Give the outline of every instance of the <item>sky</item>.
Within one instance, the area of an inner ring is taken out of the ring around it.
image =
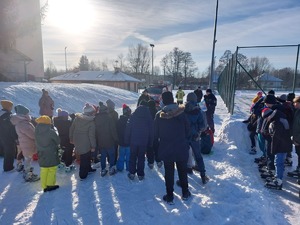
[[[181,188],[174,186],[175,205],[170,206],[162,201],[162,197],[165,193],[164,176],[164,169],[155,167],[151,171],[146,165],[145,170],[145,179],[141,182],[136,179],[130,182],[125,171],[120,172],[113,176],[100,177],[100,169],[88,176],[86,180],[80,181],[78,174],[78,164],[75,162],[76,170],[70,173],[66,173],[62,170],[57,171],[57,183],[61,187],[53,192],[43,193],[39,182],[29,183],[24,182],[22,174],[15,171],[8,173],[2,172],[3,158],[0,156],[0,224],[30,225],[52,224],[105,225],[109,224],[136,225],[166,224],[171,225],[180,225],[184,224],[195,225],[201,224],[210,225],[238,225],[242,224],[263,225],[277,224],[284,225],[299,225],[300,201],[298,194],[300,186],[296,184],[296,179],[284,176],[283,190],[269,190],[264,187],[264,180],[260,178],[257,165],[252,161],[261,154],[253,155],[248,154],[251,145],[246,125],[242,121],[247,118],[251,102],[256,91],[236,91],[236,107],[233,115],[228,114],[227,110],[219,95],[216,95],[218,102],[215,114],[215,141],[211,155],[203,155],[207,174],[211,179],[206,185],[202,185],[199,172],[188,176],[189,188],[193,197],[187,201],[181,201]],[[127,103],[134,111],[139,94],[105,86],[89,84],[14,83],[0,82],[0,99],[11,99],[15,104],[23,104],[29,108],[32,116],[38,116],[38,100],[42,93],[41,89],[45,88],[54,100],[55,108],[60,107],[71,112],[81,112],[85,102],[97,104],[98,100],[105,101],[109,98],[116,103],[116,110],[120,115],[122,104]],[[293,151],[293,167],[287,167],[285,172],[295,169],[297,157]],[[39,174],[40,169],[37,162],[33,162],[34,172]],[[174,179],[178,179],[176,171]],[[191,91],[185,90],[186,95]]]
[[[198,0],[154,0],[150,1],[146,0],[133,1],[129,0],[117,0],[113,1],[99,0],[49,0],[47,14],[42,26],[45,66],[50,60],[59,69],[71,68],[78,65],[79,59],[82,55],[86,55],[90,61],[108,61],[110,65],[117,60],[119,55],[127,56],[129,46],[135,46],[140,43],[149,46],[149,51],[151,51],[149,44],[154,44],[153,52],[154,60],[154,66],[160,66],[160,62],[163,57],[177,47],[183,51],[190,52],[200,71],[205,71],[211,63],[216,1]],[[263,1],[259,0],[246,1],[234,0],[219,0],[217,30],[215,51],[216,61],[220,58],[226,50],[235,51],[237,46],[299,45],[300,30],[296,27],[300,22],[300,2],[296,0],[267,0]],[[279,49],[269,55],[267,50],[256,49],[249,52],[245,51],[241,52],[249,57],[260,56],[272,57],[277,56],[269,59],[275,68],[280,63],[282,67],[292,66],[294,69],[297,47],[293,48]],[[287,51],[288,56],[284,57],[281,51]],[[42,4],[46,0],[40,0]]]
[[[42,26],[45,65],[51,60],[58,69],[65,69],[65,52],[67,56],[67,68],[77,66],[81,55],[86,55],[90,61],[95,60],[115,62],[120,54],[127,55],[129,46],[136,46],[139,42],[149,47],[151,51],[149,44],[154,44],[154,66],[160,66],[160,59],[177,47],[185,52],[190,52],[200,71],[204,71],[211,63],[216,1],[198,0],[141,0],[137,1],[127,0],[116,0],[112,1],[102,0],[49,0],[47,14]],[[215,53],[217,61],[227,49],[235,52],[237,46],[295,45],[299,44],[300,31],[297,27],[300,21],[300,1],[296,0],[253,0],[249,1],[231,0],[219,0],[218,17]],[[258,56],[271,58],[271,63],[275,67],[295,66],[297,47],[285,49],[278,49],[272,52],[267,49],[246,50],[241,52],[249,57]],[[42,5],[46,0],[40,0]]]

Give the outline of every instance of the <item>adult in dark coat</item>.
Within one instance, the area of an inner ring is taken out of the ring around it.
[[[185,114],[184,113],[184,106],[175,104],[173,96],[171,92],[164,92],[162,95],[163,103],[165,106],[156,115],[154,123],[154,134],[155,140],[159,141],[159,145],[158,152],[159,158],[164,161],[165,175],[165,182],[166,190],[167,194],[163,196],[164,201],[172,205],[174,197],[173,193],[174,189],[174,181],[175,163],[177,168],[179,179],[181,184],[182,192],[182,199],[186,200],[190,195],[188,188],[187,167],[187,163],[189,152],[189,148],[187,140],[187,136],[189,133],[189,125]]]
[[[196,93],[197,99],[197,103],[201,102],[203,95],[203,93],[200,86],[195,90],[194,91],[195,95]]]
[[[146,154],[149,168],[152,169],[154,166],[154,161],[156,162],[158,167],[160,168],[162,165],[162,163],[158,156],[158,143],[159,142],[155,141],[153,142],[153,146],[148,148]],[[157,112],[156,105],[155,101],[151,99],[151,100],[148,101],[148,106],[152,117],[154,122],[154,120]]]
[[[39,110],[40,115],[46,115],[52,118],[53,114],[54,105],[54,101],[52,99],[49,95],[48,91],[47,91],[44,89],[42,89],[43,95],[42,93],[42,97],[39,99],[39,103],[40,111]]]
[[[3,168],[4,172],[10,171],[14,169],[13,162],[14,164],[14,158],[16,154],[16,147],[17,133],[16,133],[14,125],[11,123],[10,118],[11,112],[13,105],[14,104],[10,101],[6,100],[2,100],[1,103],[2,109],[0,112],[0,146],[2,147],[4,155]]]
[[[204,95],[204,99],[206,104],[207,109],[206,113],[207,121],[209,128],[211,129],[213,133],[215,132],[214,125],[214,118],[215,108],[217,104],[217,100],[214,94],[213,94],[211,89],[207,89],[206,91],[206,95]]]
[[[130,151],[129,172],[128,177],[133,180],[136,172],[140,180],[144,179],[144,171],[145,155],[147,148],[153,146],[153,121],[148,107],[140,104],[132,114],[128,121],[126,128],[125,137],[125,142],[130,144]]]
[[[69,130],[72,124],[72,122],[70,118],[69,120],[69,115],[67,111],[59,109],[58,110],[58,116],[53,118],[54,124],[54,125],[57,129],[59,135],[60,141],[60,146],[64,151],[62,156],[62,160],[65,164],[66,167],[68,167],[72,164],[73,160],[73,153],[74,145],[70,143],[69,134]]]
[[[149,95],[148,91],[146,88],[142,93],[138,100],[137,105],[138,107],[143,100],[146,102],[148,102],[151,98]]]
[[[116,164],[115,155],[115,145],[118,141],[116,127],[115,123],[114,123],[112,118],[109,114],[108,107],[101,102],[99,102],[99,113],[95,115],[96,135],[97,145],[100,150],[101,156],[101,166],[102,170],[101,172],[101,176],[105,176],[106,175],[108,171],[106,169],[106,159],[108,158],[110,166],[109,173],[110,175],[114,175],[116,173],[116,169],[115,164]]]

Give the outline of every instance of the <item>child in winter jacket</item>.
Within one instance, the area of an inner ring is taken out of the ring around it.
[[[3,149],[4,157],[3,164],[3,168],[4,172],[12,171],[14,168],[14,159],[16,152],[16,147],[17,135],[14,127],[10,120],[12,107],[13,107],[13,103],[10,101],[6,100],[2,100],[1,103],[2,109],[0,112],[0,145]]]
[[[44,192],[51,191],[59,188],[59,185],[56,185],[56,177],[57,165],[60,163],[58,153],[59,146],[60,140],[57,134],[54,129],[50,126],[52,125],[51,118],[48,116],[44,115],[34,120],[38,123],[35,129],[35,141],[37,148],[38,158],[38,162],[41,168],[40,171],[41,186]]]
[[[126,125],[129,118],[131,114],[131,109],[125,104],[124,103],[122,107],[123,109],[123,115],[121,115],[117,122],[117,131],[119,144],[119,148],[117,164],[116,164],[118,172],[119,171],[123,171],[124,167],[124,162],[126,166],[126,170],[129,171],[129,170],[130,148],[129,143],[125,143],[125,135]]]
[[[31,118],[29,114],[29,109],[26,107],[22,105],[16,105],[15,108],[16,114],[11,116],[11,121],[14,126],[15,124],[15,128],[18,136],[19,145],[22,151],[22,153],[25,159],[25,163],[23,172],[23,176],[26,182],[33,182],[39,180],[39,177],[35,174],[33,172],[33,167],[32,169],[31,164],[32,156],[36,153],[35,138],[35,128],[31,122]]]
[[[75,148],[75,152],[80,156],[80,163],[79,176],[82,180],[86,178],[89,172],[95,172],[96,169],[91,168],[91,152],[95,152],[96,143],[95,128],[95,124],[94,120],[96,111],[95,108],[87,103],[83,109],[83,113],[76,113],[75,118],[70,128],[69,139],[70,137],[70,143],[74,144]]]
[[[69,130],[71,126],[72,122],[67,111],[60,109],[58,109],[58,116],[53,118],[54,125],[57,129],[60,139],[60,146],[63,151],[62,160],[64,162],[65,166],[65,171],[68,172],[74,167],[72,167],[73,157],[73,153],[74,145],[70,143],[69,134]]]
[[[287,154],[292,148],[292,143],[289,131],[289,124],[284,113],[276,109],[267,117],[268,122],[270,120],[269,131],[272,140],[271,143],[271,152],[275,157],[275,178],[266,182],[266,187],[270,188],[281,189],[282,187],[282,182],[284,171],[284,162]]]
[[[99,113],[97,113],[95,117],[96,135],[97,145],[100,150],[101,156],[101,176],[105,176],[107,174],[108,170],[106,170],[106,160],[108,157],[110,167],[109,170],[109,174],[113,176],[116,172],[115,159],[115,143],[117,143],[117,134],[116,127],[113,121],[108,112],[108,108],[102,103],[104,102],[99,102]]]
[[[128,176],[132,181],[134,178],[136,173],[137,173],[139,180],[144,180],[144,173],[145,155],[147,148],[153,146],[153,137],[154,133],[153,126],[153,121],[148,107],[142,104],[135,109],[135,111],[130,117],[127,124],[125,134],[125,142],[130,144],[130,151],[129,172]]]

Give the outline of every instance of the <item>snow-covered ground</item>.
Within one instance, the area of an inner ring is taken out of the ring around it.
[[[199,174],[189,175],[189,186],[193,198],[184,203],[180,198],[181,189],[175,185],[175,205],[171,206],[164,203],[161,198],[165,194],[164,177],[164,168],[151,170],[145,166],[145,181],[129,181],[126,172],[121,172],[113,176],[100,177],[100,171],[90,175],[85,181],[80,181],[78,177],[78,169],[71,173],[57,172],[57,184],[61,185],[57,191],[43,193],[39,182],[25,184],[20,173],[16,172],[4,173],[0,171],[0,224],[89,224],[126,224],[130,225],[139,224],[177,224],[210,224],[214,225],[227,224],[250,224],[271,225],[300,224],[300,201],[298,194],[300,186],[296,184],[296,179],[285,177],[283,191],[269,190],[264,187],[264,181],[260,178],[257,166],[253,161],[255,156],[249,155],[250,141],[245,124],[241,123],[248,115],[251,99],[256,95],[254,91],[236,92],[236,105],[234,115],[230,115],[220,97],[217,95],[218,103],[215,116],[216,132],[213,154],[203,156],[210,182],[205,185],[201,184]],[[105,101],[109,98],[115,102],[117,111],[121,114],[121,105],[125,103],[135,108],[139,94],[99,85],[81,84],[13,83],[0,83],[0,99],[10,99],[16,104],[23,104],[31,110],[33,116],[38,116],[38,101],[42,93],[40,89],[45,88],[54,100],[56,108],[60,107],[71,112],[81,112],[84,105],[87,102],[97,105],[99,101]],[[39,172],[39,165],[34,161],[35,172]],[[0,166],[2,171],[3,158],[0,158]],[[293,152],[294,166],[296,163],[296,156]],[[295,168],[287,168],[287,172]]]

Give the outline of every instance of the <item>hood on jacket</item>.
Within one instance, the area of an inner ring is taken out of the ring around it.
[[[15,114],[11,115],[11,123],[14,125],[16,125],[21,122],[26,121],[30,122],[31,120],[31,119],[30,115],[20,115]]]
[[[160,118],[166,119],[170,119],[179,115],[184,112],[185,107],[183,106],[185,105],[181,105],[179,106],[175,103],[173,104],[167,105],[163,107],[163,108],[159,114]]]
[[[50,130],[51,129],[51,125],[49,124],[44,124],[40,123],[42,124],[37,124],[36,128],[35,129],[35,133],[42,136],[47,134]]]

